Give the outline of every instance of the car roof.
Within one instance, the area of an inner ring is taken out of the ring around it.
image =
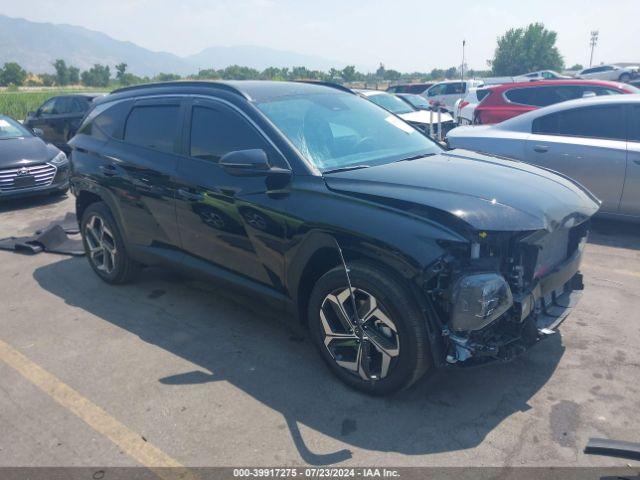
[[[116,90],[97,101],[101,103],[117,99],[150,95],[173,94],[185,93],[209,95],[224,92],[232,94],[253,102],[262,102],[290,96],[326,93],[337,93],[354,94],[351,90],[340,85],[325,82],[305,81],[296,82],[284,81],[242,80],[234,80],[232,81],[177,81],[152,83],[133,86]]]
[[[495,91],[502,91],[515,88],[546,86],[559,86],[564,85],[577,86],[581,85],[590,86],[597,86],[610,87],[620,89],[624,88],[625,84],[619,82],[615,82],[603,80],[573,79],[562,79],[560,80],[548,80],[528,81],[509,83],[487,86],[483,88],[490,88]]]

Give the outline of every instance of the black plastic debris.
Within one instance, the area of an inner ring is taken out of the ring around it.
[[[54,222],[43,229],[37,231],[33,236],[15,237],[0,239],[0,249],[16,251],[20,253],[35,254],[42,252],[42,251],[76,256],[80,256],[84,255],[84,249],[82,241],[79,235],[79,230],[75,215],[69,212],[63,219]]]
[[[640,459],[640,443],[636,443],[623,441],[598,438],[590,438],[585,448],[584,453],[589,454],[593,454],[633,459]]]

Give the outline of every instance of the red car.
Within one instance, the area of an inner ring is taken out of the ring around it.
[[[548,80],[505,84],[487,88],[490,92],[478,105],[474,111],[474,124],[494,124],[539,108],[569,100],[585,97],[615,94],[621,94],[640,93],[640,89],[628,84],[607,81],[585,80]]]

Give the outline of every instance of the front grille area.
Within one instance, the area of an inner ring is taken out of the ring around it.
[[[15,168],[0,169],[0,192],[11,192],[31,188],[49,186],[52,182],[56,173],[56,167],[48,164],[41,164]]]

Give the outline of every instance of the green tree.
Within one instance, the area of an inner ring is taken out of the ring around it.
[[[342,79],[346,82],[351,82],[356,80],[357,78],[357,73],[355,67],[356,66],[350,65],[342,69],[341,74]]]
[[[557,33],[546,29],[542,23],[534,23],[525,28],[510,29],[502,36],[498,38],[498,44],[491,62],[492,73],[499,76],[506,75],[510,76],[523,74],[532,71],[546,69],[561,71],[564,66],[564,61],[556,46]]]
[[[120,63],[115,66],[116,72],[116,78],[121,85],[127,85],[127,77],[126,73],[127,67],[128,66],[126,63],[122,62],[123,63]]]
[[[584,69],[584,68],[582,64],[575,64],[568,69],[568,70],[573,71],[579,71]]]
[[[66,63],[63,59],[56,59],[53,65],[55,69],[56,73],[55,72],[56,80],[56,84],[60,86],[65,86],[69,84],[69,72]]]
[[[0,85],[6,86],[10,85],[21,86],[24,82],[27,77],[27,73],[18,63],[14,62],[9,62],[4,64],[4,67],[0,71]]]
[[[85,86],[98,87],[104,87],[108,86],[110,79],[110,70],[109,66],[105,65],[95,64],[92,68],[86,71],[82,72],[81,77],[82,82]]]
[[[52,86],[55,84],[56,80],[56,76],[52,74],[48,73],[45,73],[38,75],[41,81],[43,86]]]
[[[163,82],[180,80],[181,76],[176,74],[166,73],[160,73],[153,77],[153,81],[159,82]]]
[[[445,76],[445,71],[442,69],[435,68],[430,72],[429,76],[431,80],[436,80],[443,79]]]
[[[68,78],[69,84],[75,85],[76,84],[80,83],[80,69],[74,66],[69,66],[67,71],[68,73]]]
[[[455,79],[460,77],[460,75],[457,68],[455,67],[449,67],[444,73],[444,77],[448,79]]]

